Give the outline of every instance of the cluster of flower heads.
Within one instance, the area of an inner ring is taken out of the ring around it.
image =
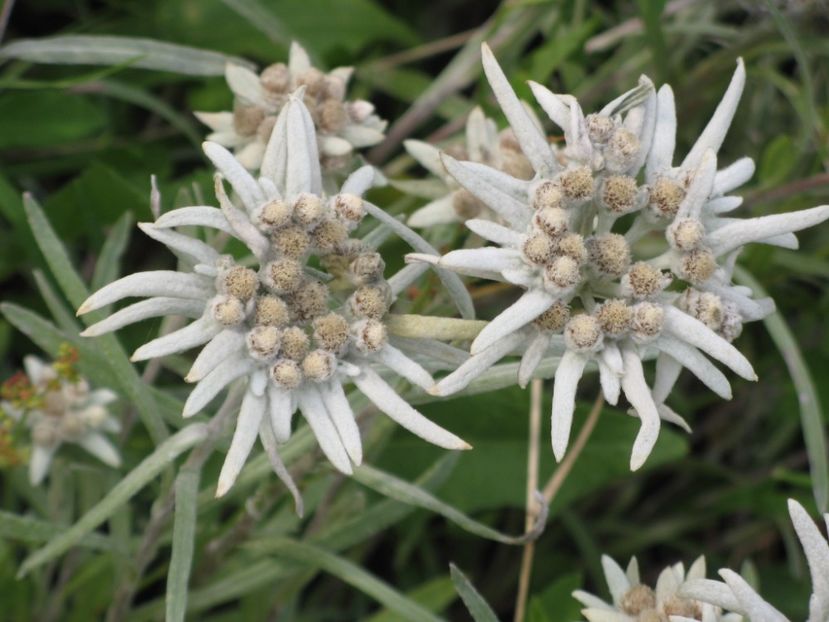
[[[5,382],[0,393],[0,404],[3,452],[2,461],[8,467],[25,461],[25,454],[29,453],[29,474],[31,483],[37,485],[46,477],[54,455],[63,443],[76,444],[112,468],[120,466],[120,457],[117,450],[107,437],[105,433],[117,433],[120,429],[119,421],[108,411],[107,406],[118,398],[110,389],[91,389],[87,381],[78,374],[76,367],[78,351],[67,345],[62,345],[57,357],[51,365],[34,356],[24,357],[25,372],[20,372]],[[12,434],[21,428],[29,430],[31,452],[22,452]]]
[[[250,171],[259,169],[278,114],[296,90],[304,86],[303,100],[309,111],[316,129],[323,166],[327,169],[339,169],[349,163],[354,150],[377,144],[383,139],[386,122],[377,116],[371,103],[364,100],[346,100],[346,91],[353,69],[349,67],[337,68],[326,74],[313,66],[306,52],[297,42],[291,44],[288,64],[276,63],[267,67],[258,75],[246,67],[228,64],[225,74],[227,82],[235,97],[233,112],[197,112],[196,116],[213,131],[207,139],[234,150],[237,160]]]
[[[755,622],[788,622],[787,618],[758,594],[743,577],[729,569],[719,570],[723,581],[707,580],[705,558],[699,557],[686,572],[681,562],[665,569],[660,573],[654,588],[642,583],[636,558],[632,558],[624,571],[611,557],[603,556],[602,565],[612,601],[608,603],[589,593],[579,590],[572,594],[585,608],[582,613],[589,622],[736,622],[745,619]],[[829,543],[803,507],[794,500],[790,500],[788,506],[791,519],[805,554],[811,577],[813,593],[810,599],[808,622],[826,622],[829,618]],[[829,513],[824,516],[829,529]]]
[[[552,415],[552,446],[557,459],[561,459],[568,445],[577,385],[588,363],[597,365],[605,398],[615,405],[622,391],[642,422],[629,463],[634,470],[645,462],[657,439],[662,418],[687,428],[687,423],[664,403],[684,366],[717,394],[727,399],[732,395],[728,379],[707,357],[719,361],[745,379],[757,379],[749,361],[732,344],[744,322],[760,319],[774,310],[771,299],[754,300],[749,289],[731,283],[736,256],[749,241],[797,248],[794,232],[828,219],[829,206],[772,216],[738,219],[727,216],[743,199],[728,194],[751,177],[755,164],[747,157],[717,171],[717,154],[736,109],[746,78],[741,60],[722,101],[681,165],[673,166],[677,122],[673,94],[666,84],[657,91],[644,75],[637,87],[614,100],[597,113],[585,115],[575,97],[555,94],[537,83],[529,82],[537,102],[564,134],[564,148],[552,146],[540,126],[514,92],[486,44],[482,47],[485,74],[522,150],[535,172],[529,181],[478,161],[460,162],[445,153],[440,155],[443,168],[457,183],[496,214],[498,219],[476,218],[465,220],[466,227],[494,245],[452,251],[439,258],[423,253],[409,254],[408,261],[427,263],[466,275],[513,284],[525,290],[519,299],[487,325],[472,343],[470,358],[430,390],[437,395],[453,394],[506,355],[520,354],[519,384],[525,385],[546,354],[562,356],[555,374]],[[641,361],[656,355],[656,377],[652,387],[646,382]],[[656,256],[647,250],[661,239],[664,251]]]
[[[155,271],[132,274],[104,287],[84,302],[78,312],[83,314],[128,297],[148,296],[86,329],[84,336],[98,335],[150,317],[178,314],[195,319],[187,326],[143,345],[133,354],[133,360],[143,360],[203,346],[185,379],[197,383],[184,405],[185,418],[200,412],[222,389],[239,377],[248,379],[232,442],[218,482],[217,496],[231,488],[258,436],[279,475],[286,478],[276,447],[290,438],[293,413],[299,408],[331,463],[345,474],[362,461],[361,435],[342,385],[352,383],[382,411],[408,429],[435,444],[452,449],[469,448],[464,441],[429,421],[403,400],[375,369],[378,365],[423,388],[435,384],[429,372],[390,341],[384,319],[395,296],[422,272],[407,269],[388,280],[384,276],[384,261],[376,251],[354,235],[354,230],[368,212],[401,231],[420,250],[435,251],[419,236],[361,197],[375,181],[375,171],[368,165],[351,174],[337,194],[329,196],[323,193],[315,127],[300,88],[283,106],[261,162],[261,177],[254,179],[231,153],[217,143],[204,143],[204,151],[216,167],[215,190],[219,207],[196,206],[172,210],[141,230],[168,247],[182,259],[182,271]],[[174,229],[195,224],[225,232],[243,242],[252,256],[238,260]],[[229,181],[238,199],[235,203],[224,188]]]

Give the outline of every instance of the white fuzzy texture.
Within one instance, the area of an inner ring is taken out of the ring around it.
[[[80,336],[89,337],[98,336],[118,329],[125,326],[150,318],[172,315],[181,315],[195,319],[203,314],[205,306],[205,301],[184,298],[155,297],[137,302],[123,308],[104,319],[90,326],[82,332]]]
[[[514,303],[488,323],[471,344],[470,352],[473,356],[509,334],[521,328],[531,322],[548,309],[556,299],[553,295],[539,289],[533,289],[526,292]]]
[[[637,352],[631,347],[627,347],[622,350],[625,372],[621,380],[622,388],[626,397],[633,407],[641,420],[641,427],[634,442],[630,462],[630,467],[632,471],[639,469],[644,463],[652,451],[659,434],[661,420],[644,377],[641,361]]]
[[[259,430],[266,408],[266,401],[264,397],[255,395],[252,391],[248,390],[243,399],[236,423],[235,430],[218,479],[216,497],[223,497],[235,482],[250,453],[259,434]]]
[[[307,387],[296,392],[300,410],[311,428],[321,449],[333,466],[343,473],[350,475],[353,471],[351,463],[342,441],[321,397],[315,387]]]
[[[551,421],[551,438],[553,451],[557,461],[562,460],[568,446],[575,403],[576,391],[587,361],[587,356],[567,349],[562,357],[555,374],[553,393]]]
[[[229,151],[220,145],[209,141],[202,144],[202,148],[205,154],[219,171],[229,182],[250,214],[266,200],[264,193],[256,181]]]
[[[319,392],[346,451],[351,461],[358,466],[362,463],[363,456],[360,432],[351,407],[339,380],[335,379],[318,385]]]
[[[128,297],[172,297],[194,299],[203,301],[212,296],[212,284],[205,278],[195,274],[159,270],[131,274],[105,286],[90,296],[78,309],[78,315],[84,314]]]
[[[181,352],[206,343],[221,331],[221,326],[209,316],[203,316],[183,328],[157,338],[138,348],[132,356],[130,360],[135,362],[165,356],[177,352]]]

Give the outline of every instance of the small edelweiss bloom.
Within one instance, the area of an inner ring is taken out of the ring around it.
[[[220,207],[187,207],[168,212],[142,230],[193,264],[192,271],[139,273],[114,282],[92,295],[80,309],[81,314],[130,296],[152,296],[129,306],[85,330],[85,335],[97,335],[145,318],[173,313],[195,318],[191,325],[147,343],[136,351],[132,359],[141,360],[202,347],[185,380],[197,383],[184,405],[185,418],[202,411],[219,392],[237,378],[246,377],[247,385],[230,448],[218,480],[217,497],[226,493],[235,481],[258,435],[279,474],[285,476],[276,447],[290,438],[294,412],[301,411],[324,453],[335,467],[348,475],[362,460],[361,435],[344,389],[351,383],[390,418],[430,442],[449,449],[468,449],[466,442],[431,422],[406,402],[376,370],[382,368],[426,390],[434,384],[431,374],[400,348],[389,334],[384,319],[395,297],[422,272],[408,268],[387,280],[381,256],[352,233],[367,213],[384,222],[420,252],[437,253],[416,233],[361,197],[374,184],[376,171],[368,165],[351,174],[338,193],[330,196],[323,192],[316,137],[310,112],[303,101],[303,86],[283,106],[262,159],[260,178],[256,181],[231,153],[217,143],[204,143],[204,151],[217,169],[215,191]],[[192,224],[218,229],[242,241],[252,255],[249,267],[174,229]],[[472,304],[456,274],[444,273],[444,279],[454,291],[462,291],[461,312],[468,316]],[[238,200],[229,197],[224,182],[229,182]],[[311,258],[327,272],[309,266]]]
[[[298,43],[292,42],[288,64],[278,63],[268,66],[258,75],[246,67],[230,64],[226,67],[225,76],[228,84],[235,96],[234,110],[223,112],[196,112],[196,117],[213,130],[207,139],[232,149],[240,163],[249,170],[259,170],[277,116],[292,94],[300,87],[305,87],[304,102],[308,108],[317,133],[319,154],[325,169],[337,169],[348,163],[353,150],[375,145],[383,140],[386,123],[374,113],[374,106],[366,100],[346,100],[346,90],[353,71],[351,67],[338,67],[327,74],[312,66],[306,51]]]
[[[77,353],[66,349],[52,365],[47,364],[35,356],[26,356],[23,361],[25,372],[4,385],[0,408],[12,418],[22,423],[29,429],[32,448],[29,460],[29,479],[34,486],[40,484],[48,473],[53,457],[64,443],[76,444],[108,466],[117,467],[121,464],[120,454],[105,434],[120,432],[120,422],[108,412],[107,406],[118,398],[110,389],[91,389],[88,382],[77,374],[74,365]]]
[[[745,379],[757,380],[749,361],[732,345],[745,322],[762,318],[774,308],[770,300],[754,300],[749,289],[731,283],[737,253],[744,243],[756,241],[794,245],[792,232],[829,218],[829,206],[786,215],[727,221],[716,214],[721,207],[735,202],[721,195],[745,180],[745,164],[717,173],[715,152],[734,110],[736,94],[732,86],[703,134],[689,161],[677,170],[671,168],[675,119],[669,89],[656,94],[650,81],[643,77],[639,86],[608,104],[601,112],[585,116],[574,97],[554,94],[537,84],[531,84],[536,99],[552,120],[564,129],[565,147],[552,147],[513,90],[486,46],[482,57],[486,75],[522,149],[536,173],[532,180],[520,179],[480,162],[460,162],[443,153],[441,163],[455,181],[494,212],[500,220],[469,218],[465,226],[493,245],[452,251],[439,258],[422,252],[407,255],[407,262],[428,264],[472,277],[509,283],[524,291],[516,301],[491,321],[471,343],[471,357],[430,390],[435,395],[448,395],[460,390],[505,356],[519,355],[518,384],[525,386],[545,356],[561,357],[553,382],[552,445],[557,459],[562,459],[569,441],[577,385],[588,364],[597,365],[605,400],[615,405],[623,392],[642,424],[631,454],[631,469],[639,468],[651,453],[663,419],[689,430],[687,423],[665,403],[683,366],[724,399],[732,397],[728,379],[707,357],[720,362]],[[654,258],[636,245],[645,234],[661,230],[666,242],[666,253]],[[647,386],[642,360],[657,355],[654,387]],[[653,182],[648,186],[637,182],[643,169]],[[658,218],[649,207],[655,202],[666,208]],[[627,231],[620,231],[619,219],[630,213]],[[676,278],[678,287],[667,288]]]
[[[685,585],[705,578],[706,566],[704,557],[699,557],[686,572],[683,564],[679,563],[664,569],[660,574],[654,587],[643,584],[640,579],[638,563],[635,557],[631,559],[626,569],[622,569],[613,559],[606,555],[602,557],[603,569],[613,603],[608,603],[589,593],[579,590],[572,594],[583,606],[582,615],[590,622],[689,622],[695,620],[701,622],[738,622],[743,619],[739,614],[723,613],[722,608],[683,595],[682,590]]]
[[[406,140],[404,145],[409,154],[413,157],[437,179],[429,185],[430,194],[425,194],[433,200],[413,213],[407,221],[409,226],[421,228],[442,224],[462,222],[474,218],[483,218],[489,220],[498,220],[497,215],[481,201],[467,190],[461,187],[447,171],[442,163],[440,150],[434,146],[418,140]],[[512,130],[508,128],[499,133],[494,121],[486,117],[481,109],[477,107],[468,116],[465,134],[465,146],[453,146],[448,148],[456,157],[476,163],[485,164],[520,179],[530,179],[534,174],[531,164],[523,154]],[[420,187],[402,182],[401,188],[417,194]]]
[[[788,618],[767,602],[739,574],[727,569],[721,569],[719,573],[724,582],[703,579],[699,578],[686,584],[682,591],[690,597],[741,613],[753,622],[788,622]],[[788,503],[789,514],[805,554],[811,577],[813,592],[809,601],[809,616],[807,622],[824,622],[829,619],[829,542],[799,502],[790,499]],[[829,531],[829,514],[824,514],[824,520]]]

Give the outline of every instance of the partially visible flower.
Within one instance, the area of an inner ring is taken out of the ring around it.
[[[121,463],[118,451],[104,433],[117,433],[120,429],[119,421],[105,408],[118,397],[108,389],[91,389],[87,381],[79,376],[74,364],[77,359],[77,350],[63,347],[55,362],[50,366],[34,356],[24,357],[25,374],[17,375],[3,385],[1,408],[6,414],[29,429],[32,447],[29,462],[30,481],[36,485],[42,482],[48,472],[53,457],[63,443],[76,444],[109,466],[118,467]]]
[[[463,222],[472,218],[499,219],[496,214],[467,190],[459,186],[441,162],[441,151],[431,144],[411,139],[404,142],[405,150],[435,177],[440,189],[434,199],[411,214],[407,222],[409,226],[420,228],[457,222]],[[510,127],[498,133],[494,120],[486,117],[480,108],[476,107],[470,112],[466,124],[464,145],[451,145],[447,150],[456,158],[487,165],[520,179],[530,179],[535,173],[522,151]],[[403,190],[416,191],[415,186],[404,186]]]
[[[654,587],[643,584],[640,579],[638,563],[635,557],[631,559],[626,569],[622,569],[613,559],[606,555],[602,557],[603,570],[613,601],[608,603],[589,593],[579,590],[572,595],[585,606],[581,613],[590,622],[689,622],[693,621],[710,622],[738,622],[743,619],[739,614],[725,613],[719,607],[682,595],[684,585],[705,578],[706,566],[704,557],[699,557],[686,572],[682,562],[666,568],[661,572]]]
[[[323,166],[329,169],[339,168],[348,162],[353,150],[377,144],[383,139],[386,122],[377,116],[371,103],[364,100],[346,100],[346,90],[353,71],[352,67],[338,67],[327,74],[312,66],[306,51],[298,43],[292,42],[288,64],[278,63],[268,66],[259,75],[245,67],[229,64],[224,75],[235,96],[234,110],[225,112],[195,112],[197,118],[213,130],[208,139],[233,150],[244,167],[250,170],[259,169],[277,117],[293,92],[304,86],[304,100],[316,129]]]
[[[220,207],[186,207],[163,214],[155,223],[142,225],[142,230],[187,260],[192,272],[158,271],[129,275],[95,292],[78,311],[84,313],[128,297],[149,295],[150,299],[132,304],[87,329],[83,335],[94,336],[149,317],[180,313],[195,319],[186,327],[148,342],[135,352],[132,360],[144,360],[203,346],[184,380],[197,383],[184,405],[185,418],[200,412],[224,388],[239,377],[248,381],[230,448],[219,477],[217,496],[225,494],[236,480],[258,435],[280,477],[286,477],[277,453],[277,444],[289,440],[294,412],[301,411],[330,462],[346,475],[363,460],[360,432],[344,389],[352,383],[381,411],[420,437],[449,450],[469,448],[460,438],[431,422],[406,402],[376,370],[384,367],[417,386],[428,388],[434,383],[428,371],[391,342],[384,319],[395,297],[420,272],[407,269],[387,280],[382,257],[352,234],[367,213],[383,220],[417,248],[433,251],[418,235],[361,197],[375,181],[375,170],[368,165],[351,174],[338,193],[328,197],[323,188],[314,127],[300,88],[282,108],[261,162],[261,177],[256,181],[232,154],[216,143],[204,143],[204,151],[219,171],[215,177],[215,191]],[[197,225],[216,228],[243,241],[252,255],[244,264],[200,241],[173,230],[177,227]],[[238,197],[238,207],[226,193],[225,179]]]
[[[724,606],[743,614],[753,622],[788,622],[788,618],[767,602],[738,574],[728,569],[718,571],[724,582],[698,579],[683,586],[682,591],[690,597],[715,605]],[[829,543],[818,527],[798,501],[790,499],[788,503],[789,514],[805,554],[811,577],[813,592],[809,601],[809,613],[808,622],[826,622],[829,618]],[[825,514],[824,519],[829,531],[829,514]]]

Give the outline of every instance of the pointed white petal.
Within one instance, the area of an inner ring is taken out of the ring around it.
[[[214,178],[214,189],[223,214],[232,229],[232,234],[245,244],[260,261],[267,256],[270,246],[268,238],[261,233],[251,221],[249,215],[235,207],[225,192],[223,181],[221,176],[217,174]]]
[[[470,161],[466,161],[461,163],[466,170],[475,175],[488,185],[501,191],[516,201],[521,205],[524,212],[529,219],[534,210],[526,205],[531,182],[526,180],[516,178],[493,167],[482,163]]]
[[[154,297],[133,304],[123,308],[112,315],[90,326],[82,332],[80,336],[89,337],[101,335],[118,329],[122,327],[148,318],[172,315],[181,315],[195,319],[202,316],[206,303],[202,300],[162,297]]]
[[[727,167],[717,172],[712,190],[712,195],[715,196],[726,194],[741,186],[751,179],[755,171],[755,163],[750,157],[743,157],[733,163]]]
[[[706,568],[706,562],[705,557],[701,555],[694,561],[689,569],[685,579],[686,580],[704,579],[707,573]]]
[[[237,160],[246,170],[253,171],[260,167],[266,144],[257,138],[238,149],[234,155]]]
[[[531,218],[531,211],[529,207],[501,188],[493,185],[486,179],[479,174],[479,170],[474,168],[467,162],[459,162],[447,154],[441,154],[442,161],[447,170],[457,182],[473,195],[515,227],[525,227]]]
[[[399,350],[393,346],[387,344],[374,355],[374,356],[386,366],[413,384],[427,390],[432,387],[435,383],[430,374],[422,367]]]
[[[472,357],[462,364],[453,372],[439,381],[429,392],[434,395],[446,396],[460,391],[481,374],[518,346],[524,343],[525,337],[518,333],[513,333]]]
[[[233,126],[233,113],[228,111],[213,112],[195,111],[192,113],[200,122],[206,125],[213,131],[223,131],[232,130]]]
[[[710,196],[717,165],[716,155],[710,150],[705,152],[698,167],[694,170],[693,175],[685,196],[678,209],[676,219],[690,218],[699,219],[702,209]]]
[[[453,205],[453,194],[449,194],[430,202],[413,212],[407,220],[407,225],[411,227],[420,228],[433,227],[431,226],[460,222],[460,218]]]
[[[702,211],[703,215],[718,215],[730,212],[742,205],[743,201],[743,197],[733,196],[720,197],[709,200],[704,206]],[[710,219],[709,223],[715,223],[719,224],[724,219],[719,218],[715,219]],[[712,226],[706,226],[706,230],[712,230]]]
[[[603,570],[614,604],[618,604],[626,592],[632,587],[626,574],[618,564],[617,562],[607,555],[602,555],[601,562]]]
[[[566,134],[570,132],[570,109],[562,100],[559,96],[537,82],[530,80],[528,84],[535,98],[541,107],[553,122]]]
[[[548,348],[551,340],[547,334],[539,333],[530,343],[526,349],[521,359],[518,374],[518,381],[519,385],[522,389],[526,387]]]
[[[726,285],[716,282],[716,279],[709,279],[701,289],[715,293],[724,300],[735,304],[744,321],[754,321],[762,319],[775,311],[775,304],[772,298],[755,299],[751,298],[751,293],[744,293],[739,289],[731,285]]]
[[[138,348],[129,359],[134,362],[165,356],[177,352],[181,352],[206,343],[221,331],[221,326],[210,317],[203,316],[183,328],[157,338]]]
[[[567,152],[573,158],[581,162],[591,162],[593,150],[589,137],[585,118],[580,105],[575,97],[568,97],[567,97],[570,115],[568,130],[565,133],[565,139],[567,146]]]
[[[518,300],[488,323],[471,344],[470,353],[474,355],[488,347],[505,336],[518,330],[535,319],[550,307],[557,298],[543,290],[536,289],[525,292]]]
[[[643,75],[639,80],[639,86],[645,86],[648,90],[648,94],[642,107],[641,120],[640,126],[636,132],[639,139],[640,145],[638,153],[636,158],[626,172],[635,177],[646,161],[648,157],[655,138],[655,131],[657,116],[657,96],[656,91],[652,82],[648,77]],[[626,120],[631,119],[636,109],[633,109]]]
[[[172,210],[163,214],[153,223],[156,228],[170,228],[184,226],[204,226],[220,230],[228,233],[232,233],[232,229],[227,221],[225,217],[219,209],[208,206],[192,206]]]
[[[791,498],[788,502],[789,513],[807,559],[812,581],[813,592],[823,609],[829,610],[829,545],[814,522],[802,506]]]
[[[352,124],[345,127],[342,131],[343,136],[353,147],[357,149],[370,146],[377,144],[386,137],[381,129],[376,128],[365,125],[356,125]]]
[[[422,237],[404,224],[378,207],[365,200],[364,207],[370,215],[391,229],[417,252],[435,255],[439,255],[438,251]],[[468,291],[458,276],[445,270],[437,269],[436,271],[442,283],[446,288],[462,317],[469,319],[474,319],[475,313],[471,297]]]
[[[573,598],[580,602],[583,605],[592,609],[603,609],[611,611],[614,610],[613,606],[606,603],[599,598],[587,592],[580,590],[575,590],[572,594]]]
[[[203,409],[219,392],[236,379],[250,372],[254,366],[252,360],[243,355],[228,357],[203,378],[198,383],[188,397],[183,408],[182,416],[186,418],[194,415]]]
[[[753,622],[788,622],[787,618],[781,613],[761,598],[747,582],[739,574],[727,569],[723,569],[718,572],[728,585],[740,603],[739,611],[744,614]]]
[[[637,585],[641,583],[638,560],[634,555],[629,561],[628,565],[625,570],[625,573],[631,586]]]
[[[634,618],[616,610],[586,608],[581,611],[582,614],[588,622],[635,622],[636,618]]]
[[[465,222],[465,226],[474,233],[487,240],[495,243],[501,246],[519,249],[526,240],[526,236],[511,229],[498,224],[489,220],[481,219],[470,219]]]
[[[350,174],[343,184],[341,190],[342,193],[348,193],[361,196],[368,190],[376,185],[378,180],[378,173],[374,166],[369,165],[365,165]]]
[[[493,247],[484,247],[473,249],[463,249],[451,251],[439,259],[438,265],[468,276],[474,276],[494,280],[501,280],[498,276],[501,271],[507,269],[519,269],[523,267],[520,251]]]
[[[617,344],[612,342],[605,344],[599,354],[602,361],[605,365],[619,377],[624,373],[624,365],[621,353]]]
[[[29,469],[29,479],[31,484],[37,486],[43,481],[49,469],[54,454],[57,448],[56,447],[48,448],[38,445],[34,445],[30,456]]]
[[[316,388],[312,387],[306,387],[296,392],[300,409],[304,417],[308,422],[321,449],[333,466],[343,473],[349,475],[353,472],[350,460],[337,431]]]
[[[292,41],[289,52],[288,70],[295,76],[304,72],[305,72],[312,67],[310,59],[306,51],[302,45],[295,41]]]
[[[687,421],[672,409],[663,403],[657,403],[657,410],[661,419],[677,426],[684,430],[686,433],[691,434],[692,430]]]
[[[202,146],[204,152],[218,170],[229,182],[241,200],[248,212],[252,212],[265,201],[264,193],[254,178],[236,159],[227,149],[215,143],[204,142]]]
[[[265,398],[254,394],[248,389],[243,399],[237,419],[234,433],[219,476],[216,492],[217,498],[225,495],[235,482],[251,451],[258,435],[260,426],[266,407]]]
[[[566,451],[569,441],[575,402],[576,391],[587,361],[586,357],[581,354],[567,350],[562,357],[555,374],[553,392],[551,423],[551,435],[553,451],[557,461],[561,461]]]
[[[317,386],[326,408],[337,431],[344,447],[351,461],[358,466],[362,463],[363,455],[360,431],[355,419],[355,416],[339,380],[335,378],[326,383]]]
[[[404,146],[407,152],[421,165],[434,175],[440,178],[444,178],[448,174],[441,161],[440,154],[440,150],[432,145],[422,141],[410,139],[403,142]]]
[[[737,67],[729,85],[723,97],[709,122],[682,163],[681,168],[687,170],[696,167],[701,160],[705,152],[710,149],[716,154],[720,147],[730,126],[740,100],[745,83],[745,69],[742,57],[737,60]]]
[[[208,264],[209,265],[214,264],[219,255],[215,249],[201,241],[197,239],[171,231],[165,228],[157,228],[153,224],[145,223],[139,223],[138,226],[145,234],[166,246],[174,252],[183,254],[193,259],[198,263]]]
[[[200,380],[230,355],[235,355],[243,349],[245,344],[245,338],[242,332],[230,329],[221,331],[209,341],[197,356],[185,378],[185,382],[195,382]]]
[[[204,301],[213,296],[213,288],[210,281],[198,275],[173,271],[161,270],[135,273],[122,278],[105,286],[90,296],[81,306],[78,310],[78,315],[82,315],[128,297],[176,297]]]
[[[600,383],[605,401],[614,406],[618,403],[621,389],[620,377],[601,360],[598,363]]]
[[[413,433],[431,443],[447,449],[471,449],[470,445],[455,435],[437,425],[425,417],[406,402],[378,375],[368,367],[362,367],[362,373],[352,379],[362,393],[379,409],[396,422]]]
[[[682,370],[682,365],[675,359],[663,352],[659,352],[655,368],[655,377],[652,392],[655,403],[662,403],[666,400],[673,388]]]
[[[291,435],[291,428],[293,415],[295,411],[295,405],[291,397],[291,393],[283,390],[278,387],[273,383],[269,383],[267,389],[268,404],[271,428],[278,443],[284,443],[288,441]]]
[[[117,469],[121,464],[121,459],[119,453],[106,437],[99,433],[95,432],[90,432],[80,438],[77,442],[78,445],[107,465]]]
[[[354,148],[352,144],[344,138],[328,135],[330,136],[320,136],[320,150],[324,155],[334,157],[340,157],[345,156],[352,152]]]
[[[483,68],[488,81],[499,104],[515,134],[522,150],[538,174],[546,176],[556,172],[559,168],[555,161],[551,150],[543,133],[538,129],[513,90],[488,45],[484,42],[481,48]]]
[[[302,497],[290,473],[284,464],[279,454],[277,442],[268,420],[265,417],[260,425],[259,434],[260,440],[267,455],[273,471],[279,478],[290,492],[294,500],[296,514],[301,518],[304,513],[304,505]]]
[[[671,170],[674,153],[677,127],[677,122],[674,97],[673,91],[669,85],[664,85],[658,90],[657,97],[656,117],[653,142],[646,162],[646,181],[651,184],[660,176]]]
[[[708,243],[715,255],[719,256],[746,244],[782,234],[796,231],[819,224],[829,218],[829,204],[809,209],[748,219],[737,220],[718,229],[708,236]]]
[[[621,382],[626,397],[636,411],[641,421],[641,426],[633,445],[630,466],[631,470],[636,470],[642,466],[651,452],[659,434],[661,420],[644,377],[640,357],[632,348],[625,348],[622,353],[625,366],[625,372]]]
[[[719,581],[702,578],[687,579],[679,588],[678,596],[688,598],[715,605],[731,611],[740,611],[741,607],[739,602],[728,586]]]
[[[681,340],[698,348],[713,358],[721,362],[730,368],[736,373],[747,380],[756,380],[757,376],[748,360],[732,345],[715,333],[703,323],[672,306],[664,306],[664,313],[665,329],[671,334]]]
[[[657,342],[659,349],[673,358],[690,371],[711,390],[724,399],[731,399],[732,395],[730,385],[726,377],[703,355],[694,347],[668,335],[661,335]]]
[[[281,195],[285,196],[285,181],[288,155],[287,144],[287,109],[283,107],[277,118],[263,156],[260,171],[262,177],[271,180]]]
[[[465,135],[467,151],[471,160],[477,162],[482,162],[492,155],[492,152],[498,150],[493,148],[497,143],[497,129],[493,121],[485,116],[482,109],[477,105],[468,115],[465,127]]]
[[[663,606],[669,599],[675,595],[678,590],[680,583],[677,574],[677,567],[673,566],[664,569],[657,578],[657,582],[654,590],[658,606]],[[682,574],[685,574],[683,569]]]
[[[258,75],[249,69],[239,65],[228,63],[225,68],[225,77],[228,85],[233,93],[250,104],[254,104],[258,106],[267,107],[268,103]]]
[[[288,158],[286,171],[285,186],[286,195],[290,199],[303,192],[308,192],[317,195],[321,194],[321,176],[316,136],[310,114],[301,99],[301,92],[292,96],[286,105],[287,141]]]

